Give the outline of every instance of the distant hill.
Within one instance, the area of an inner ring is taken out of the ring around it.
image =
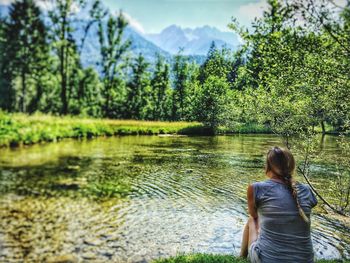
[[[124,32],[123,40],[129,39],[132,41],[131,50],[132,55],[137,55],[141,52],[149,62],[154,62],[156,58],[156,54],[160,54],[168,61],[172,60],[172,55],[158,47],[154,44],[144,38],[132,28],[129,25]],[[100,60],[100,49],[98,36],[97,31],[97,24],[90,29],[90,30],[85,41],[84,47],[81,53],[81,60],[84,67],[89,66],[96,66]],[[79,43],[84,34],[82,26],[75,26],[79,29],[74,32],[73,36],[77,41]]]
[[[150,41],[146,37],[139,33],[130,26],[128,26],[124,33],[124,40],[131,39],[132,43],[130,50],[132,55],[135,56],[141,52],[150,63],[154,63],[156,59],[156,54],[160,54],[171,64],[173,60],[173,55],[163,49]],[[98,71],[98,64],[100,60],[100,52],[99,41],[97,31],[97,25],[95,24],[90,30],[85,41],[84,47],[81,53],[81,62],[84,68],[90,66],[96,68]],[[87,22],[83,20],[75,21],[74,27],[77,30],[73,32],[73,37],[79,45],[82,38],[84,34],[84,26]],[[200,64],[205,60],[204,56],[192,54],[188,56],[190,61],[194,61]],[[9,5],[0,5],[0,16],[5,17],[8,13]],[[47,16],[44,21],[48,21]]]
[[[235,49],[240,45],[239,39],[235,33],[231,32],[223,32],[214,27],[206,26],[195,28],[196,29],[184,28],[184,29],[176,25],[171,25],[158,34],[149,34],[145,37],[159,47],[171,54],[176,54],[180,48],[183,48],[183,54],[188,55],[206,55],[209,49],[212,42],[214,41],[217,47],[227,46],[228,48]]]

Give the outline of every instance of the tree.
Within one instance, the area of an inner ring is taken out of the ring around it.
[[[128,63],[127,52],[131,45],[131,40],[123,40],[124,30],[128,24],[121,11],[117,18],[110,15],[106,25],[103,19],[100,18],[98,22],[98,32],[100,47],[101,58],[102,76],[104,87],[103,93],[104,105],[103,111],[106,117],[118,117],[118,111],[117,107],[120,107],[120,103],[117,101],[121,101],[120,97],[124,92],[122,89],[126,86],[122,79],[123,69],[125,69]],[[113,101],[115,106],[111,105]]]
[[[199,79],[201,84],[205,83],[206,79],[211,76],[216,76],[219,78],[226,78],[228,81],[233,83],[232,77],[230,73],[233,71],[234,61],[232,61],[232,56],[231,52],[228,48],[224,47],[220,49],[217,48],[214,41],[213,41],[207,55],[205,62],[201,65],[200,70]]]
[[[32,0],[21,0],[13,3],[10,7],[9,17],[5,21],[3,26],[4,38],[2,42],[2,49],[3,53],[2,62],[4,66],[2,70],[8,86],[7,91],[9,94],[9,109],[13,109],[10,105],[14,105],[13,99],[19,98],[18,105],[18,109],[23,112],[27,112],[31,97],[36,96],[39,100],[41,95],[39,79],[40,77],[40,71],[44,69],[47,65],[48,53],[48,47],[46,37],[46,29],[44,23],[41,18],[41,13],[39,9]],[[19,90],[14,87],[19,86]],[[16,81],[17,85],[14,83]]]
[[[132,76],[130,81],[127,86],[127,94],[126,107],[127,111],[126,113],[126,117],[132,119],[144,119],[147,115],[147,107],[151,98],[150,89],[150,74],[147,70],[149,66],[149,63],[145,61],[145,59],[141,53],[140,53],[135,60],[131,67],[132,69]]]
[[[206,127],[208,127],[213,134],[217,133],[219,125],[220,126],[228,123],[230,112],[230,91],[229,86],[227,82],[224,78],[219,78],[214,76],[210,76],[199,90],[196,99],[196,104],[194,112],[197,120],[202,122]]]
[[[174,86],[172,100],[172,120],[183,120],[185,113],[186,91],[186,87],[188,80],[188,62],[186,58],[182,55],[180,51],[175,57],[175,61],[173,66],[174,80]]]
[[[341,117],[346,117],[345,109],[349,108],[349,93],[345,91],[349,88],[349,81],[344,76],[345,71],[343,67],[347,62],[341,51],[339,43],[331,36],[321,29],[313,32],[307,27],[296,25],[296,18],[295,7],[276,0],[270,0],[268,9],[262,18],[255,21],[251,32],[240,30],[241,35],[247,42],[246,49],[247,62],[242,72],[238,75],[238,79],[245,79],[246,85],[242,91],[245,102],[245,114],[255,116],[256,120],[269,125],[272,130],[283,138],[288,148],[292,148],[298,152],[297,156],[302,156],[297,170],[310,185],[314,191],[328,206],[336,211],[341,211],[325,200],[309,179],[310,171],[310,164],[318,154],[315,142],[316,136],[316,126],[320,124],[324,131],[324,125],[326,121],[330,122]]]
[[[0,108],[10,111],[13,110],[13,105],[15,100],[14,89],[13,91],[10,81],[11,83],[11,71],[7,66],[6,46],[6,42],[5,41],[6,37],[4,29],[5,29],[6,21],[4,17],[0,17],[0,95],[1,93],[0,100]]]
[[[100,81],[98,73],[94,69],[89,67],[85,69],[77,71],[75,78],[72,78],[75,83],[71,83],[72,86],[77,87],[74,91],[71,97],[71,106],[70,113],[75,114],[97,117],[102,117],[102,112],[101,108],[102,98],[101,96],[102,84]]]
[[[152,105],[153,111],[151,119],[158,120],[167,120],[170,116],[169,107],[169,103],[171,88],[170,78],[169,76],[170,72],[170,68],[169,64],[165,63],[164,58],[158,54],[154,73],[151,82],[152,91],[153,99],[152,98],[153,106]]]

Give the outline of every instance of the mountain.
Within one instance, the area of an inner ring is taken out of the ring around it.
[[[123,40],[130,39],[132,42],[130,50],[132,56],[135,56],[141,53],[144,55],[148,62],[152,64],[156,61],[156,54],[159,54],[163,56],[167,62],[172,63],[173,59],[173,55],[166,51],[149,40],[143,35],[139,33],[130,26],[128,26],[124,32]],[[98,64],[100,60],[100,48],[97,30],[97,26],[96,24],[91,27],[89,32],[85,41],[84,47],[80,54],[83,67],[91,66],[99,70]],[[80,46],[81,40],[84,35],[84,29],[87,22],[85,19],[81,19],[74,22],[73,26],[76,30],[72,34],[78,46]],[[194,54],[188,55],[189,61],[194,61],[200,64],[204,61],[205,58],[206,57]],[[0,16],[4,17],[8,14],[9,6],[7,5],[0,5]],[[44,20],[49,26],[49,20],[46,14],[44,16]],[[84,17],[85,15],[79,13],[79,17]]]
[[[225,46],[232,49],[235,49],[241,44],[237,35],[231,32],[225,32],[221,31],[214,27],[206,26],[195,28],[196,29],[184,28],[184,29],[176,25],[171,25],[158,34],[150,34],[146,35],[146,38],[153,43],[164,50],[172,54],[178,53],[179,49],[183,47],[183,54],[188,55],[206,55],[209,49],[212,42],[214,41],[217,47]]]
[[[137,56],[140,52],[149,62],[153,63],[156,59],[156,54],[162,55],[167,61],[171,60],[172,55],[165,51],[160,48],[151,42],[142,37],[139,33],[135,31],[132,27],[128,26],[124,32],[123,40],[130,39],[132,43],[130,50],[133,56]],[[83,67],[91,66],[96,67],[100,59],[100,48],[97,31],[97,25],[94,25],[90,30],[85,41],[84,47],[81,53],[81,59]],[[73,34],[74,39],[79,43],[84,34],[83,26],[76,26],[77,30]]]

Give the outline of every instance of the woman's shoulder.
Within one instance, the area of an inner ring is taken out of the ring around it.
[[[254,189],[252,189],[254,194],[255,202],[258,203],[263,197],[267,191],[272,185],[271,181],[269,180],[266,180],[262,181],[252,182],[250,186]]]
[[[255,188],[261,188],[259,189],[271,186],[271,180],[267,179],[267,180],[260,181],[256,181],[252,183],[251,184],[252,187]]]
[[[318,201],[310,185],[309,184],[299,183],[297,182],[296,186],[298,191],[298,198],[300,198],[302,200],[307,200],[310,204],[311,207],[315,207],[313,206],[317,205]]]

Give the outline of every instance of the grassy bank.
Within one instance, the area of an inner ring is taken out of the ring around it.
[[[178,255],[180,256],[164,259],[155,260],[153,263],[247,263],[250,261],[236,257],[234,257],[230,255],[223,255],[201,254],[194,254],[192,255]],[[340,260],[319,260],[318,263],[327,263],[346,262],[350,262],[350,261]]]
[[[41,114],[29,115],[16,113],[11,115],[0,111],[0,146],[13,146],[26,145],[43,142],[53,142],[58,141],[64,138],[90,138],[100,136],[127,135],[146,135],[169,134],[198,135],[203,135],[208,134],[208,131],[202,124],[194,122],[164,122],[152,121],[120,120],[98,119],[74,117],[70,116],[60,117]],[[264,127],[260,125],[240,125],[240,124],[230,129],[220,129],[220,133],[268,133],[269,131]]]
[[[27,145],[42,142],[47,142],[58,141],[64,138],[90,138],[100,136],[125,135],[141,135],[164,134],[194,134],[202,132],[203,127],[200,123],[180,122],[163,122],[147,121],[125,120],[92,119],[66,116],[60,117],[45,115],[41,115],[10,114],[0,113],[0,146],[17,146],[22,144]]]

